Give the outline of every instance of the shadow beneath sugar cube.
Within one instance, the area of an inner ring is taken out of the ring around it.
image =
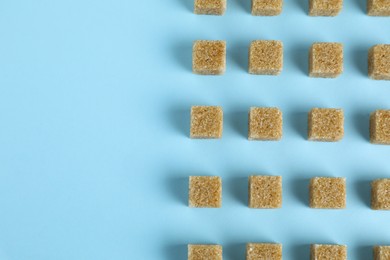
[[[188,11],[192,13],[193,13],[194,5],[194,0],[174,0],[177,1],[179,5],[180,5],[186,9],[186,11]]]
[[[185,69],[187,71],[192,73],[192,48],[193,42],[190,41],[185,43],[175,45],[172,49],[173,55],[179,65]]]
[[[308,15],[309,9],[309,0],[294,0],[298,2],[297,3],[302,11],[303,12],[307,15]]]
[[[241,112],[236,112],[226,113],[225,118],[226,124],[227,122],[227,127],[230,127],[236,132],[240,135],[246,138],[247,138],[248,134],[248,111],[239,111]]]
[[[353,123],[356,130],[361,137],[365,140],[369,142],[369,134],[370,136],[369,129],[369,120],[370,116],[369,113],[358,113],[353,116]]]
[[[371,181],[373,180],[361,180],[356,182],[355,181],[354,187],[355,185],[355,192],[364,205],[370,208],[371,206],[371,201],[370,203],[371,197]]]
[[[232,63],[236,64],[238,67],[246,72],[248,71],[248,50],[249,46],[248,42],[243,42],[236,44],[232,43],[231,46],[228,46],[229,50],[228,51],[228,55],[230,50],[230,57],[228,56],[228,59],[231,58],[233,62]]]
[[[306,178],[302,179],[296,179],[291,182],[291,186],[292,190],[294,196],[299,202],[308,207],[309,205],[309,186],[310,180],[309,178]]]
[[[373,253],[373,247],[371,246],[358,246],[356,250],[356,256],[357,256],[356,260],[363,260],[372,259]]]
[[[251,0],[235,0],[235,1],[241,8],[243,10],[247,13],[251,13]]]
[[[190,128],[190,112],[191,114],[190,108],[184,109],[179,109],[173,109],[169,111],[169,121],[172,126],[176,129],[176,131],[183,135],[184,135],[189,138]]]
[[[169,260],[180,260],[187,259],[188,255],[188,245],[186,244],[181,244],[177,245],[170,245],[166,246],[165,251],[165,255],[164,259]]]
[[[188,177],[172,177],[167,179],[167,188],[171,194],[173,198],[181,204],[188,206],[188,188],[189,184],[188,181]]]
[[[300,72],[305,75],[308,76],[309,51],[310,47],[310,46],[305,47],[307,48],[298,47],[300,48],[293,49],[289,52],[291,53],[289,54],[286,53],[286,57],[287,55],[291,55],[291,60],[293,61],[293,65],[297,67]]]
[[[309,0],[295,0],[293,4],[298,6],[297,7],[301,10],[301,11],[307,15],[308,15],[309,11]],[[283,11],[284,13],[284,10]]]
[[[294,245],[291,249],[291,258],[294,259],[300,260],[303,259],[309,259],[310,257],[310,245],[308,244],[306,245]]]
[[[366,6],[367,4],[367,0],[356,0],[356,4],[358,5],[360,10],[364,13],[368,12],[365,10],[367,10]]]
[[[295,112],[297,113],[293,113],[285,117],[288,124],[290,124],[290,125],[295,132],[304,139],[307,139],[307,132],[308,116],[308,112]]]
[[[368,77],[368,51],[369,47],[368,47],[364,49],[359,49],[355,50],[352,52],[353,62],[357,69],[360,74],[366,77]]]
[[[233,177],[235,178],[230,178],[225,181],[224,185],[224,189],[226,189],[226,193],[228,193],[232,195],[235,200],[242,204],[247,206],[248,204],[248,178],[246,177]]]
[[[230,244],[226,245],[223,249],[223,253],[224,257],[223,259],[230,260],[243,259],[245,258],[246,250],[246,244],[244,243],[240,243],[238,244]]]

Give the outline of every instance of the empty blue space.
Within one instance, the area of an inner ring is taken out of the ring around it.
[[[250,14],[250,0],[229,0],[225,16],[200,16],[192,13],[192,0],[139,1],[117,0],[13,0],[0,3],[0,260],[177,260],[186,259],[188,243],[217,243],[223,245],[225,260],[245,259],[245,242],[277,242],[283,244],[283,259],[309,259],[309,244],[314,243],[338,243],[348,245],[349,259],[366,260],[371,258],[373,244],[390,244],[390,212],[370,210],[370,180],[390,177],[390,147],[369,144],[369,114],[377,109],[390,109],[390,82],[370,80],[367,75],[367,50],[375,44],[390,43],[390,19],[366,16],[364,0],[345,0],[342,12],[336,17],[308,17],[308,0],[285,0],[282,15],[274,17],[255,17]],[[345,138],[339,143],[320,143],[306,141],[307,113],[312,107],[331,107],[345,109]],[[344,44],[344,73],[337,79],[308,78],[308,51],[311,44],[319,41],[340,42]],[[308,180],[316,176],[347,177],[347,208],[343,210],[315,210],[308,207]],[[284,44],[284,67],[280,76],[256,76],[247,73],[248,49],[250,42],[259,39],[281,40]],[[279,107],[284,115],[284,138],[278,142],[247,141],[247,114],[250,106],[266,106]],[[193,40],[227,40],[227,70],[223,76],[198,76],[191,72],[191,54]],[[281,175],[283,179],[283,208],[275,210],[256,210],[247,208],[247,177],[254,174]],[[189,138],[189,114],[191,105],[220,105],[224,111],[224,132],[221,140],[193,140]],[[187,207],[189,175],[219,175],[223,181],[223,206],[219,209],[196,209]]]

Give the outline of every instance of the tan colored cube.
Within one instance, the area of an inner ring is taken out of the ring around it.
[[[283,125],[282,112],[277,108],[270,108],[252,107],[249,112],[248,131],[248,140],[259,140],[276,141],[282,138],[283,129],[282,131]]]
[[[313,260],[346,260],[347,258],[347,247],[344,245],[336,245],[316,244],[312,244],[311,247],[311,255],[310,259]]]
[[[373,249],[374,260],[389,260],[390,258],[390,246],[374,246]]]
[[[282,176],[249,176],[249,197],[248,199],[250,208],[259,208],[263,209],[278,208],[282,207]]]
[[[195,0],[194,5],[194,12],[195,14],[212,15],[222,15],[225,13],[226,7],[226,0]]]
[[[190,176],[189,181],[189,206],[199,208],[220,208],[222,204],[222,181],[220,177],[216,176]]]
[[[381,45],[376,45],[370,48],[368,58],[368,74],[371,79],[380,80],[390,80],[390,44],[379,44]],[[390,1],[388,1],[388,2],[390,6]]]
[[[266,75],[278,75],[281,73],[283,66],[283,45],[281,41],[271,40],[256,40],[251,43],[249,51],[249,74]]]
[[[309,0],[309,15],[312,16],[337,16],[340,12],[342,9],[343,4],[343,0]]]
[[[346,206],[346,182],[345,178],[316,177],[311,179],[310,184],[310,208],[327,209],[344,209]]]
[[[370,142],[376,144],[381,144],[390,145],[390,110],[376,110],[375,112],[371,113],[370,118]]]
[[[188,260],[222,260],[222,246],[218,245],[203,245],[189,244],[188,247]]]
[[[224,73],[226,68],[226,41],[215,41],[199,40],[194,42],[193,49],[193,72],[197,74],[204,75],[220,75]]]
[[[280,14],[282,12],[283,0],[252,0],[252,15],[257,16],[276,16]]]
[[[309,54],[309,77],[330,78],[335,78],[342,74],[343,70],[343,45],[340,43],[327,43],[324,42],[320,43],[315,43],[311,46]]]
[[[282,260],[282,245],[280,244],[268,243],[248,243],[246,247],[246,260]]]
[[[371,208],[375,210],[390,210],[390,179],[376,179],[378,180],[374,180],[371,184]]]
[[[390,16],[390,2],[387,0],[367,0],[367,14],[370,16]]]
[[[334,142],[338,141],[342,139],[344,135],[344,114],[342,109],[324,108],[313,108],[308,115],[308,140],[313,141]]]
[[[223,127],[223,112],[221,107],[217,106],[193,106],[191,109],[190,137],[200,139],[207,139],[211,138],[213,139],[222,137]]]

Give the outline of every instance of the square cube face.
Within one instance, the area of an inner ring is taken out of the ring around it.
[[[253,74],[264,75],[278,75],[281,73],[283,65],[283,45],[281,41],[269,40],[258,40],[252,42],[250,46],[249,53],[249,73]]]
[[[266,108],[252,107],[249,112],[248,137],[249,140],[274,140],[274,141],[282,139],[282,131],[283,133],[282,126],[283,125],[282,112],[277,108]]]
[[[193,72],[197,74],[204,75],[220,75],[225,72],[226,64],[226,41],[210,41],[200,40],[194,42],[193,49]]]
[[[315,43],[310,47],[309,60],[309,76],[312,77],[330,78],[334,78],[342,74],[343,70],[343,45],[339,43]]]
[[[206,208],[220,208],[222,203],[222,181],[220,177],[216,176],[190,176],[189,181],[189,207]]]
[[[390,179],[376,179],[378,180],[374,180],[371,184],[371,205],[372,209],[379,210],[390,210]]]
[[[347,258],[347,247],[344,245],[330,245],[314,244],[312,245],[311,246],[311,255],[310,259],[313,260],[325,260],[329,259],[334,260],[346,260]]]
[[[343,0],[310,0],[309,3],[309,15],[312,16],[335,16],[339,14],[342,9],[343,4]]]
[[[190,137],[193,138],[203,139],[210,138],[221,138],[223,130],[223,112],[221,107],[215,106],[193,106],[191,109],[191,116]]]
[[[249,176],[249,208],[282,208],[282,176]]]
[[[335,142],[341,140],[344,135],[344,115],[343,110],[339,109],[318,108],[314,108],[309,112],[308,119],[308,140],[313,141]]]
[[[368,72],[369,76],[371,79],[380,80],[390,80],[390,44],[382,44],[380,45],[376,45],[370,48],[369,53],[368,68]],[[390,1],[388,1],[388,2],[390,6]]]
[[[390,246],[374,246],[374,260],[389,260],[390,258]]]
[[[311,179],[310,184],[310,208],[329,209],[342,209],[346,207],[346,182],[345,178],[336,178],[320,177],[316,177]]]
[[[191,244],[189,245],[188,246],[188,260],[222,260],[222,246],[218,245],[197,245]]]
[[[390,145],[390,110],[377,110],[370,115],[370,140],[372,143],[379,144],[383,144]]]
[[[249,260],[282,260],[282,245],[280,244],[264,243],[248,243],[246,249],[246,259]]]
[[[370,16],[390,16],[390,2],[387,0],[367,0],[367,14]]]
[[[282,11],[283,0],[252,0],[252,15],[259,16],[274,16],[279,15]]]
[[[195,0],[194,5],[194,13],[196,14],[215,15],[223,15],[226,9],[226,0]]]

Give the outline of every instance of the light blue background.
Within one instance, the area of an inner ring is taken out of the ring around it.
[[[226,14],[221,17],[193,15],[191,0],[142,1],[117,0],[7,0],[0,4],[0,260],[132,259],[137,260],[186,259],[186,243],[218,243],[224,245],[224,259],[244,259],[245,242],[283,242],[284,259],[309,259],[309,243],[339,243],[348,245],[349,259],[370,260],[373,244],[390,244],[390,212],[374,211],[369,208],[369,181],[379,177],[390,177],[390,147],[373,145],[368,142],[368,114],[378,108],[390,108],[390,82],[369,80],[367,76],[367,51],[373,44],[390,43],[390,19],[365,16],[365,0],[345,0],[343,11],[335,18],[315,18],[307,16],[307,0],[285,0],[283,14],[275,17],[254,17],[250,15],[250,0],[229,0]],[[345,110],[345,137],[340,143],[319,143],[306,141],[307,113],[312,107],[339,107]],[[308,47],[315,41],[336,41],[344,43],[344,74],[336,79],[314,79],[307,76]],[[248,75],[247,70],[247,51],[250,41],[256,39],[274,39],[283,41],[285,47],[284,70],[278,77]],[[347,176],[347,210],[315,210],[308,207],[308,179],[315,176]],[[191,73],[191,43],[198,39],[227,39],[227,70],[224,76],[198,76]],[[281,142],[247,142],[247,112],[250,106],[278,106],[284,112],[284,136]],[[255,210],[247,208],[247,176],[253,174],[283,175],[283,208],[276,210]],[[221,105],[224,110],[224,131],[222,140],[189,140],[189,110],[192,105]],[[187,207],[188,175],[220,175],[223,179],[223,207],[219,209],[193,209]]]

